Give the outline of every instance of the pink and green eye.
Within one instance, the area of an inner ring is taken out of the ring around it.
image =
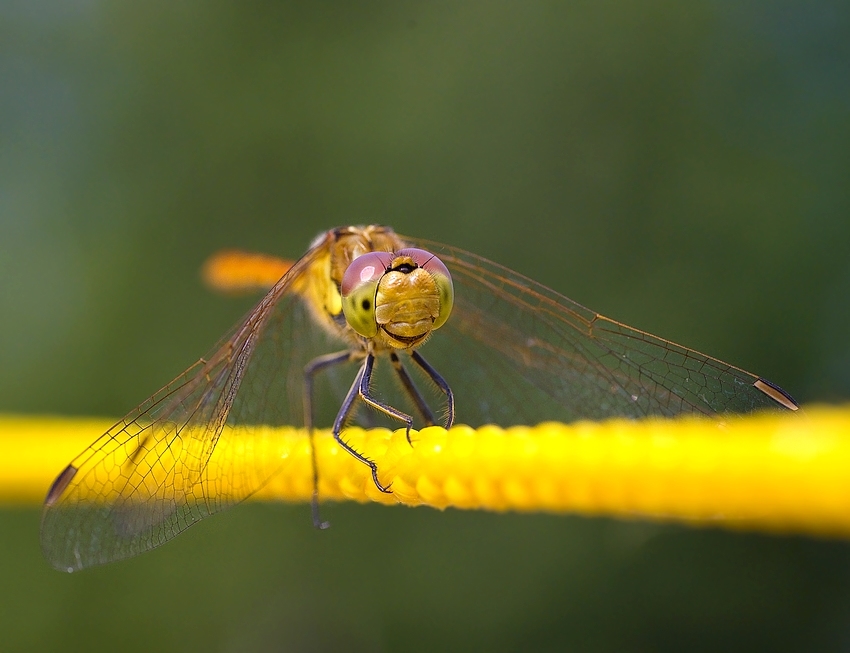
[[[436,329],[443,325],[450,315],[453,304],[453,286],[450,273],[441,260],[429,252],[415,248],[406,248],[394,254],[385,252],[370,252],[355,259],[345,271],[340,288],[343,310],[348,324],[359,334],[368,338],[376,337],[378,329],[375,313],[378,288],[381,278],[390,271],[394,261],[400,257],[406,257],[414,262],[416,268],[422,268],[431,275],[438,292],[440,309],[432,328]]]
[[[370,338],[376,336],[378,328],[375,318],[375,303],[378,284],[381,278],[387,271],[393,260],[393,255],[386,252],[370,252],[357,258],[349,265],[344,274],[340,289],[344,314],[348,323],[356,332],[365,337]]]

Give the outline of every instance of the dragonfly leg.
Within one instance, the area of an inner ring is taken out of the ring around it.
[[[407,422],[409,431],[412,419],[402,413],[371,398],[368,392],[368,385],[374,361],[374,355],[368,354],[357,374],[344,400],[334,423],[333,430],[334,437],[340,446],[358,460],[370,468],[375,486],[382,492],[391,493],[390,487],[382,485],[378,478],[377,464],[373,461],[357,451],[342,439],[341,434],[342,429],[353,411],[355,401],[360,398],[369,405],[389,415]]]
[[[304,370],[304,384],[303,407],[305,426],[309,434],[313,479],[313,491],[311,504],[313,523],[316,528],[323,529],[328,528],[330,523],[320,520],[318,500],[318,485],[319,477],[314,438],[313,389],[314,378],[317,373],[329,367],[347,362],[352,359],[352,353],[347,350],[317,357],[308,363]]]
[[[436,422],[433,412],[428,405],[415,385],[412,379],[404,367],[400,359],[396,353],[392,351],[390,358],[396,373],[405,389],[427,426],[434,426]],[[408,441],[410,442],[409,436]]]
[[[385,403],[379,401],[372,396],[370,387],[374,361],[374,355],[368,355],[364,363],[363,370],[363,375],[360,384],[360,390],[359,394],[364,403],[388,416],[406,424],[406,437],[410,443],[410,431],[413,425],[413,420],[411,416]]]
[[[454,422],[454,397],[450,386],[440,374],[416,351],[411,351],[411,357],[446,396],[447,408],[445,429],[450,429]]]

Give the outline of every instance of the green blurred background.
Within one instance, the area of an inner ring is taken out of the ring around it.
[[[376,222],[469,249],[512,267],[607,315],[727,360],[774,380],[803,402],[848,400],[850,389],[850,4],[838,1],[511,3],[504,2],[203,3],[16,0],[0,6],[0,412],[112,416],[123,414],[203,354],[252,303],[213,296],[200,285],[198,269],[208,253],[231,246],[296,257],[319,231],[340,224]],[[192,529],[168,546],[134,560],[70,576],[52,571],[40,557],[36,507],[0,510],[0,650],[413,651],[457,650],[706,651],[850,650],[850,544],[559,516],[500,515],[352,505],[328,505],[331,531],[313,531],[307,506],[246,505]]]

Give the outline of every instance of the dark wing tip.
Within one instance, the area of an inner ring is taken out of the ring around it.
[[[753,384],[756,388],[781,405],[791,410],[795,411],[799,409],[799,405],[790,395],[777,385],[763,378],[759,378]]]
[[[78,471],[78,469],[72,465],[68,465],[57,477],[50,486],[45,501],[45,507],[53,506],[61,496]]]

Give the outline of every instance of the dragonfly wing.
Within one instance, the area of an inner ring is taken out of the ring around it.
[[[606,318],[521,275],[469,252],[432,242],[419,241],[415,244],[437,254],[450,270],[455,287],[455,303],[452,316],[422,351],[456,391],[457,421],[474,425],[493,423],[504,425],[616,417],[671,416],[685,413],[704,414],[747,411],[793,405],[792,399],[755,375],[689,349]]]
[[[330,337],[312,325],[311,313],[294,287],[320,252],[317,246],[293,267],[212,355],[196,364],[116,424],[76,458],[56,480],[46,499],[40,539],[46,556],[56,568],[68,571],[133,556],[162,544],[201,519],[245,499],[265,484],[286,463],[281,441],[269,427],[284,425],[303,427],[302,401],[303,367],[312,356],[328,351]]]

